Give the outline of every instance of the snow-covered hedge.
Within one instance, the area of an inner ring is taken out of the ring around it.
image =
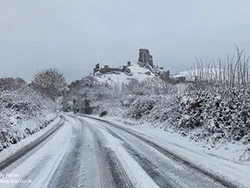
[[[233,140],[238,141],[240,140],[246,143],[250,142],[250,97],[249,99],[250,89],[228,88],[221,88],[223,87],[214,88],[210,87],[205,90],[200,91],[194,90],[185,91],[184,93],[177,95],[140,96],[133,102],[123,115],[123,117],[127,117],[149,122],[157,126],[170,126],[179,131],[184,135],[192,134],[194,139],[211,139],[214,141],[223,139],[229,141]]]
[[[2,94],[0,97],[0,151],[7,147],[11,144],[15,144],[20,140],[38,131],[46,126],[56,117],[55,111],[55,103],[52,102],[42,97],[33,90],[27,86],[20,89]]]
[[[249,99],[250,89],[228,88],[224,88],[220,87],[218,88],[209,88],[204,91],[197,91],[189,93],[185,96],[186,100],[181,100],[179,105],[181,118],[179,122],[178,127],[183,128],[194,128],[203,126],[205,129],[196,135],[201,138],[208,136],[213,136],[214,140],[223,138],[229,141],[234,140],[238,141],[243,139],[243,142],[250,142],[250,97]]]
[[[156,102],[157,101],[153,99],[155,98],[150,99],[149,100],[147,96],[144,96],[139,98],[131,104],[131,107],[129,112],[128,115],[129,116],[136,119],[140,119],[140,118],[149,114],[152,109],[153,109]]]

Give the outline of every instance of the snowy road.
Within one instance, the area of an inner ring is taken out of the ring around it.
[[[212,176],[192,167],[191,165],[175,157],[162,148],[139,136],[134,134],[124,127],[118,126],[93,119],[84,117],[74,117],[66,116],[65,124],[59,129],[55,135],[8,167],[1,172],[2,176],[0,179],[0,187],[32,187],[37,188],[41,187],[60,188],[82,187],[85,188],[110,188],[114,187],[125,188],[136,188],[134,187],[149,188],[159,187],[168,188],[210,188],[235,187],[229,183],[221,181]]]

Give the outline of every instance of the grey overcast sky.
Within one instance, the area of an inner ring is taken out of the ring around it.
[[[47,68],[57,68],[64,73],[68,81],[82,78],[92,71],[93,66],[98,62],[112,66],[123,65],[129,60],[133,62],[137,61],[139,48],[148,48],[153,56],[155,64],[159,65],[171,70],[172,73],[190,68],[195,62],[194,57],[212,60],[235,53],[235,44],[250,53],[250,0],[244,0],[0,0],[0,77],[22,77],[28,81],[32,80],[34,73]]]

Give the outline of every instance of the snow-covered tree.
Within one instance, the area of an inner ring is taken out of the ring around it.
[[[64,77],[62,73],[61,73],[56,69],[49,69],[44,71],[43,71],[36,74],[32,83],[33,88],[40,92],[42,94],[54,100],[59,96],[62,96],[65,92],[67,89],[67,84]]]

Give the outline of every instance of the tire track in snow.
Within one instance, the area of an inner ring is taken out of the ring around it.
[[[202,174],[206,177],[208,177],[212,179],[216,182],[217,182],[223,186],[224,186],[228,188],[239,188],[239,186],[218,175],[207,170],[199,167],[194,164],[170,151],[165,148],[159,146],[153,142],[145,138],[144,137],[133,132],[132,131],[120,126],[108,121],[93,117],[86,117],[92,119],[102,122],[103,122],[117,129],[124,131],[129,134],[137,138],[147,144],[161,153],[165,156],[169,158],[178,163],[183,164],[188,167],[188,168],[193,169]],[[106,128],[108,127],[106,126],[105,126]]]
[[[164,174],[160,171],[159,170],[157,166],[156,166],[147,159],[148,158],[143,157],[135,150],[128,144],[127,145],[126,141],[113,131],[109,128],[105,127],[106,130],[113,136],[124,142],[124,145],[127,150],[130,154],[135,160],[145,171],[155,182],[159,187],[166,188],[174,188],[175,186],[171,183],[171,179],[170,179]]]
[[[105,146],[101,135],[97,133],[97,131],[93,129],[90,125],[86,125],[88,123],[82,122],[88,127],[96,142],[95,145],[96,149],[98,152],[98,161],[99,169],[101,172],[100,176],[101,180],[102,187],[105,188],[107,187],[112,188],[112,187],[117,188],[134,188],[134,187],[119,160],[113,151]]]
[[[49,188],[55,188],[53,187],[61,188],[78,187],[78,177],[77,175],[80,170],[80,160],[79,160],[82,143],[83,142],[79,139],[81,138],[77,136],[79,134],[77,129],[75,127],[73,130],[73,135],[74,135],[71,139],[71,144],[70,148],[74,148],[70,150],[69,150],[65,156],[64,155],[63,159],[53,175],[49,183]]]
[[[80,188],[90,188],[101,187],[100,173],[99,172],[97,161],[96,151],[94,145],[94,140],[93,136],[87,126],[81,126],[83,131],[84,143],[81,149],[82,149],[82,153],[80,165],[79,179],[78,184]]]

